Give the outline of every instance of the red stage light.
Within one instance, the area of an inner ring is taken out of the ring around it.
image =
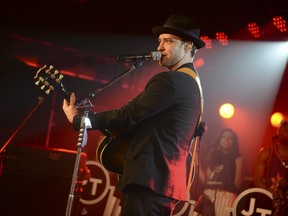
[[[211,49],[212,47],[212,41],[208,36],[204,35],[200,37],[205,43],[206,44],[205,47],[207,49]]]
[[[286,22],[281,16],[276,16],[274,17],[273,18],[273,23],[276,28],[281,32],[285,32],[287,31]]]
[[[260,36],[260,32],[259,28],[255,22],[251,22],[249,23],[248,24],[248,29],[255,38],[259,38]]]
[[[227,46],[228,44],[228,36],[224,34],[226,33],[223,32],[216,32],[216,38],[222,45]]]

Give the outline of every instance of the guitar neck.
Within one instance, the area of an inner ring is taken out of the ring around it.
[[[70,101],[70,97],[71,93],[62,83],[58,86],[59,87],[55,89],[57,92],[58,93],[65,99],[68,101]]]

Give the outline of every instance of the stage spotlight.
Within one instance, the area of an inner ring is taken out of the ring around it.
[[[276,113],[273,113],[270,119],[270,122],[273,127],[278,127],[282,120],[285,118],[283,114],[279,112],[274,112]]]
[[[221,105],[219,111],[220,116],[227,119],[230,118],[232,118],[234,115],[234,107],[233,105],[229,103],[224,103],[226,104]]]

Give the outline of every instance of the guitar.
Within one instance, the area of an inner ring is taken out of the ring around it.
[[[116,174],[120,175],[123,173],[124,157],[125,154],[128,147],[128,141],[124,139],[120,139],[119,136],[116,136],[115,133],[111,133],[111,132],[107,130],[103,133],[107,134],[99,141],[96,151],[96,159],[109,171]],[[111,135],[107,135],[108,132]]]
[[[96,159],[109,171],[120,175],[123,171],[123,167],[124,155],[127,149],[128,143],[126,139],[120,139],[120,133],[113,133],[107,130],[100,130],[104,136],[99,142],[96,151]],[[47,95],[54,91],[60,94],[64,98],[69,102],[71,92],[63,85],[62,80],[65,77],[61,73],[52,66],[47,67],[46,65],[39,69],[34,77],[35,85],[40,86],[40,89],[44,91]]]

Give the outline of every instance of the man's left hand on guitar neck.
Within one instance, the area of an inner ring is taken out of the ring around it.
[[[74,116],[78,115],[78,110],[75,105],[76,99],[76,97],[74,93],[71,93],[70,97],[70,101],[68,101],[65,99],[63,100],[63,104],[62,108],[69,122],[72,123],[73,121]]]

